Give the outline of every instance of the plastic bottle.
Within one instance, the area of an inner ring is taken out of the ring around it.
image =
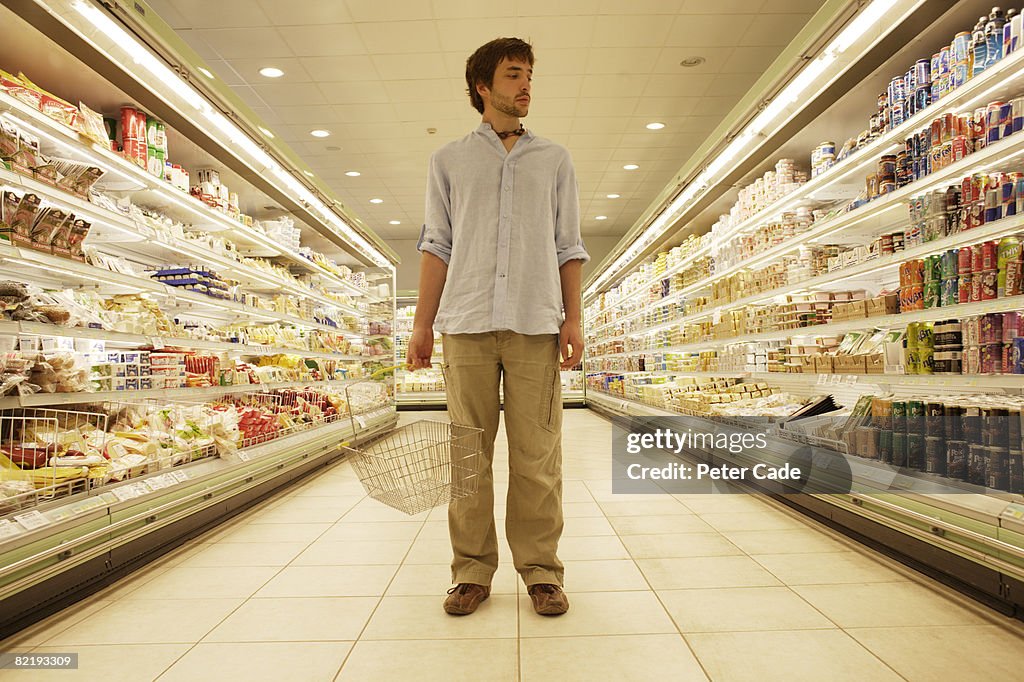
[[[972,34],[970,53],[970,72],[972,77],[976,76],[985,70],[988,49],[988,45],[985,33],[986,17],[981,16],[973,29]]]
[[[985,66],[989,68],[1002,58],[1003,34],[1003,30],[1005,23],[1005,19],[1001,8],[997,7],[993,7],[989,15],[985,28],[985,33],[987,41],[987,50]]]

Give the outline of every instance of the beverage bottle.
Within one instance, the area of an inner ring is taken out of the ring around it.
[[[1005,23],[1005,19],[1001,8],[997,7],[993,7],[989,15],[985,28],[985,34],[987,41],[986,68],[991,67],[997,61],[1002,58],[1003,34],[1003,30]]]
[[[988,45],[985,33],[985,26],[988,18],[982,16],[973,29],[969,53],[970,55],[970,72],[972,77],[976,76],[982,72],[986,66],[986,60],[988,49]]]

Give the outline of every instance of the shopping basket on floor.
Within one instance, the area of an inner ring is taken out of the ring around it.
[[[406,514],[412,515],[477,493],[482,460],[482,429],[441,422],[422,420],[398,428],[384,437],[357,449],[345,446],[357,475],[370,497]]]

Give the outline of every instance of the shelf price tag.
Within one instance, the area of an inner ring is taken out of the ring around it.
[[[151,337],[151,343],[154,348],[155,349],[165,348],[165,343],[163,337]]]
[[[22,514],[13,517],[15,521],[27,530],[32,530],[43,527],[52,523],[48,518],[38,511],[32,511]]]
[[[0,538],[4,538],[13,536],[23,532],[19,526],[12,521],[4,519],[5,520],[0,520]]]
[[[173,471],[170,475],[178,484],[186,482],[189,478],[186,472],[182,471]]]
[[[132,486],[120,486],[110,491],[115,495],[118,500],[123,502],[131,499],[136,496],[135,492]]]
[[[248,452],[242,451],[238,451],[237,455],[240,461],[245,462],[250,461],[251,457]]]
[[[361,416],[355,416],[355,421],[359,424],[360,428],[365,429],[366,427],[366,420]]]

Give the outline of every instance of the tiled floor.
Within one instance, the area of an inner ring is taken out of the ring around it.
[[[743,495],[624,496],[611,494],[610,424],[589,411],[572,410],[565,413],[565,530],[561,545],[572,611],[555,620],[534,615],[504,547],[491,598],[472,617],[448,617],[439,608],[449,579],[447,529],[443,508],[409,518],[366,498],[349,464],[339,464],[98,594],[0,644],[0,651],[79,652],[79,673],[0,673],[0,680],[301,680],[318,681],[405,680],[799,680],[1018,680],[1024,656],[1023,628],[762,498]],[[498,436],[497,486],[508,484],[503,436]],[[445,419],[443,412],[401,417]]]

